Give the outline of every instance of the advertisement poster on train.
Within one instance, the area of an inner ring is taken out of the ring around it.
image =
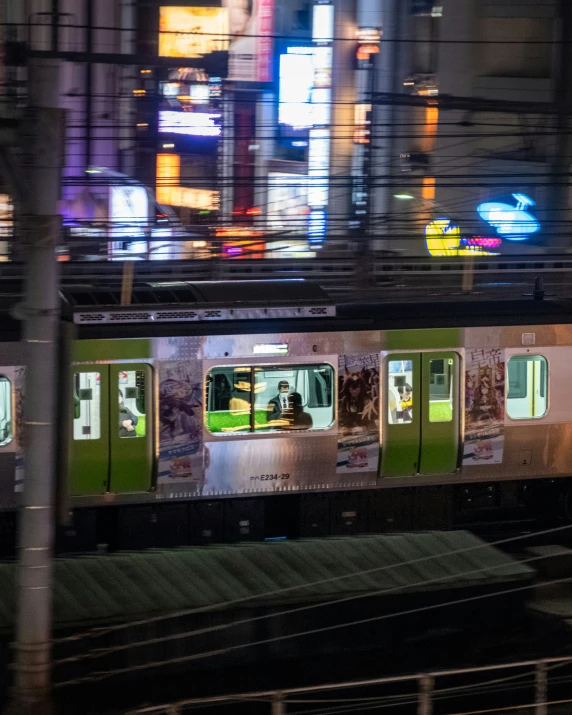
[[[497,348],[467,349],[466,356],[465,379],[465,439],[463,459],[463,466],[502,463],[504,444],[505,365],[504,351]]]
[[[184,483],[199,495],[202,491],[204,480],[202,445],[202,429],[201,420],[202,412],[200,363],[187,361],[161,363],[159,394],[159,414],[160,444],[158,481],[159,487],[179,482]]]
[[[366,355],[339,355],[339,378],[338,401],[339,431],[338,436],[337,473],[356,474],[363,472],[377,472],[379,456],[379,354],[370,354]]]

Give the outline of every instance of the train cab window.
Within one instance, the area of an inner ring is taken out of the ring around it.
[[[454,372],[453,359],[441,359],[431,359],[429,362],[430,369],[429,392],[429,422],[451,422],[453,418],[453,380]]]
[[[254,432],[282,432],[286,430],[322,430],[331,426],[334,419],[334,406],[333,395],[334,375],[333,368],[328,365],[281,365],[269,366],[214,368],[207,374],[207,398],[206,421],[208,429],[215,433]]]
[[[401,424],[413,422],[413,406],[414,398],[412,386],[413,384],[413,365],[411,360],[389,360],[387,364],[388,368],[388,424]]]
[[[145,374],[143,370],[120,371],[118,378],[119,422],[119,438],[135,438],[146,437],[145,393]]]
[[[508,387],[507,402],[507,412],[509,417],[514,420],[540,418],[546,414],[548,405],[548,373],[547,360],[543,356],[531,355],[516,356],[509,359],[507,366]]]
[[[73,376],[73,401],[74,407],[73,436],[74,440],[96,440],[101,438],[101,411],[100,392],[101,387],[100,372],[75,372]]]
[[[0,448],[12,442],[12,394],[11,381],[6,377],[0,374]]]

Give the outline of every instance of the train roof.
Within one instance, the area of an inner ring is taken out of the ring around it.
[[[291,280],[180,282],[136,283],[125,294],[121,285],[95,286],[90,285],[64,286],[61,291],[63,319],[76,324],[77,338],[104,338],[153,337],[179,335],[246,334],[408,329],[428,328],[560,324],[572,323],[572,300],[536,299],[533,294],[521,296],[518,300],[481,301],[460,294],[457,301],[339,303],[335,305],[323,288],[309,281],[295,279]],[[18,299],[16,291],[3,291],[0,295],[0,314],[3,341],[18,340],[20,324],[14,317]]]

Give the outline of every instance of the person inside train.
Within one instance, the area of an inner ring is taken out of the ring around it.
[[[403,385],[397,387],[400,398],[401,418],[403,422],[412,422],[412,404],[413,406],[412,388],[410,384],[406,383]]]
[[[297,392],[290,393],[289,400],[288,400],[291,412],[290,416],[286,419],[290,420],[287,429],[311,429],[313,426],[313,421],[312,416],[304,411],[302,396]]]
[[[281,380],[278,385],[278,394],[274,397],[270,399],[267,408],[267,421],[269,422],[290,417],[291,404],[289,404],[290,388],[288,381],[284,380]]]
[[[138,419],[125,405],[123,401],[123,394],[121,390],[119,390],[119,437],[137,437],[135,427],[138,423]]]

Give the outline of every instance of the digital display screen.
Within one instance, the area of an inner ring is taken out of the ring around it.
[[[200,57],[215,51],[223,51],[228,49],[229,13],[227,8],[215,7],[172,7],[160,7],[159,56],[170,57],[182,57],[187,58]]]
[[[173,111],[167,110],[159,112],[159,132],[165,133],[212,137],[218,137],[221,133],[221,127],[216,123],[221,117],[221,113],[209,113],[195,112]]]
[[[289,48],[287,54],[280,55],[279,84],[279,105],[278,120],[280,124],[287,125],[297,129],[306,129],[312,126],[312,109],[311,99],[314,77],[314,72],[312,48]]]

